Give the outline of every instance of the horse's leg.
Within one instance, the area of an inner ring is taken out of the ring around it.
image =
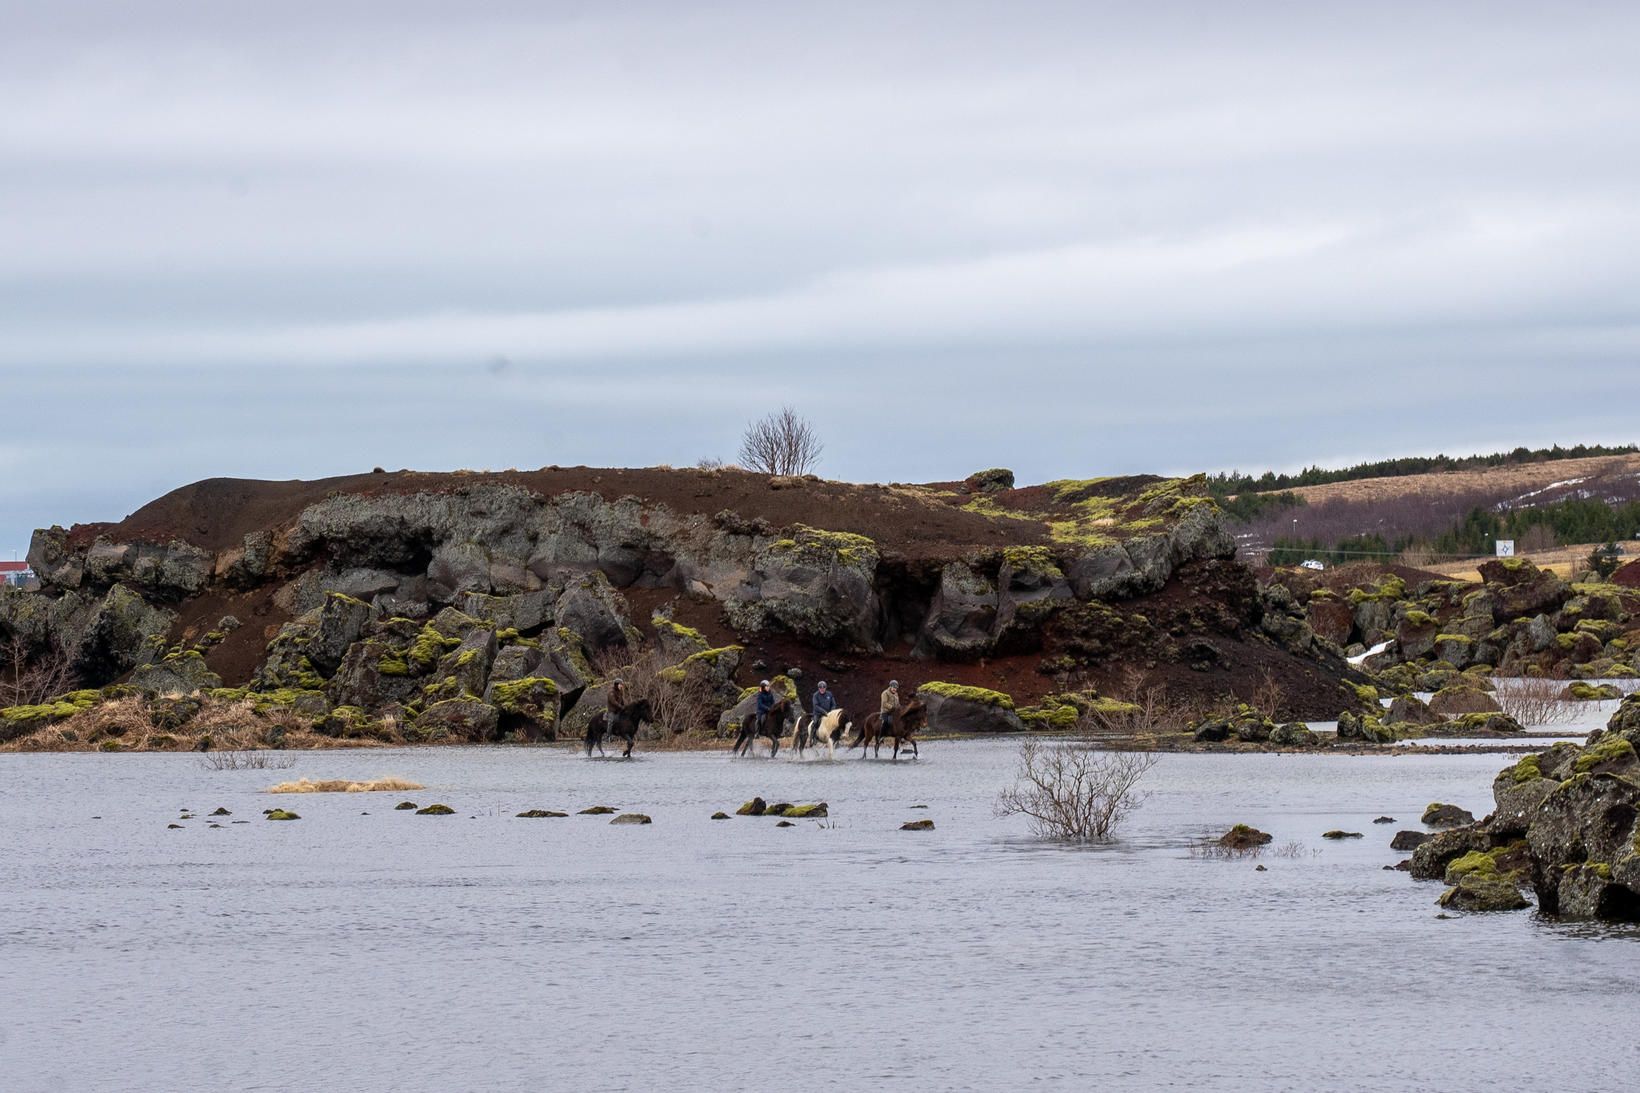
[[[773,727],[770,733],[771,749],[770,758],[773,759],[777,754],[780,742],[780,726]]]
[[[632,734],[628,736],[625,749],[623,753],[623,758],[630,758],[637,734],[637,728],[634,724]]]

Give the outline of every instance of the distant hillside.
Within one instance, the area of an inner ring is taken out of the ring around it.
[[[1404,457],[1368,462],[1340,468],[1308,467],[1297,473],[1266,472],[1257,477],[1234,471],[1208,476],[1210,492],[1217,497],[1270,492],[1359,480],[1428,475],[1454,471],[1520,466],[1591,457],[1636,454],[1640,448],[1634,445],[1607,446],[1578,444],[1567,449],[1558,445],[1542,449],[1516,448],[1509,452],[1453,457],[1445,455]]]
[[[1231,502],[1226,508],[1246,518],[1233,528],[1242,551],[1253,558],[1270,554],[1275,561],[1291,561],[1297,554],[1329,556],[1338,561],[1394,553],[1413,547],[1438,556],[1487,553],[1494,538],[1530,539],[1535,549],[1634,536],[1640,525],[1640,454],[1630,453],[1486,466],[1432,473],[1356,479],[1294,488],[1280,495],[1259,495],[1265,504],[1250,508]]]

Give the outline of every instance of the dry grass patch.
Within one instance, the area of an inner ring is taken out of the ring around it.
[[[422,784],[393,777],[386,777],[370,781],[354,781],[345,779],[313,780],[302,778],[292,782],[285,782],[269,787],[266,792],[278,794],[313,793],[356,793],[419,790],[425,788]]]

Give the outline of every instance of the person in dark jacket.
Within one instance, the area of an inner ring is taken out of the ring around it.
[[[775,704],[775,696],[772,690],[770,681],[765,679],[760,682],[759,690],[756,700],[756,714],[760,725],[763,720],[772,709]]]
[[[827,683],[823,679],[817,683],[817,688],[811,699],[811,710],[814,720],[817,722],[838,706],[835,697],[829,690]]]
[[[624,681],[617,677],[612,682],[607,694],[606,705],[606,713],[607,723],[612,725],[619,714],[625,707],[627,703],[627,696]]]

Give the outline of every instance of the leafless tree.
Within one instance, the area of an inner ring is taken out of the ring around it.
[[[740,463],[749,470],[770,475],[800,475],[808,472],[816,463],[823,447],[812,425],[788,406],[749,425],[744,435],[740,451]]]
[[[658,724],[674,735],[703,732],[715,729],[721,702],[704,673],[676,665],[667,665],[657,650],[636,652],[625,647],[615,647],[595,660],[594,668],[602,679],[620,678],[624,683],[629,700],[648,699]]]
[[[13,634],[0,647],[0,707],[41,703],[73,689],[77,681],[70,656],[55,640],[42,649],[34,649],[22,636]]]
[[[1502,677],[1494,680],[1494,696],[1502,712],[1525,727],[1544,726],[1571,721],[1576,715],[1580,704],[1566,696],[1567,682],[1543,677]]]
[[[1124,818],[1143,801],[1145,794],[1136,789],[1138,782],[1159,761],[1155,753],[1131,751],[1101,751],[1081,742],[1047,744],[1027,739],[1021,746],[1017,782],[1000,793],[994,807],[998,816],[1025,815],[1037,836],[1081,840],[1105,840]]]

